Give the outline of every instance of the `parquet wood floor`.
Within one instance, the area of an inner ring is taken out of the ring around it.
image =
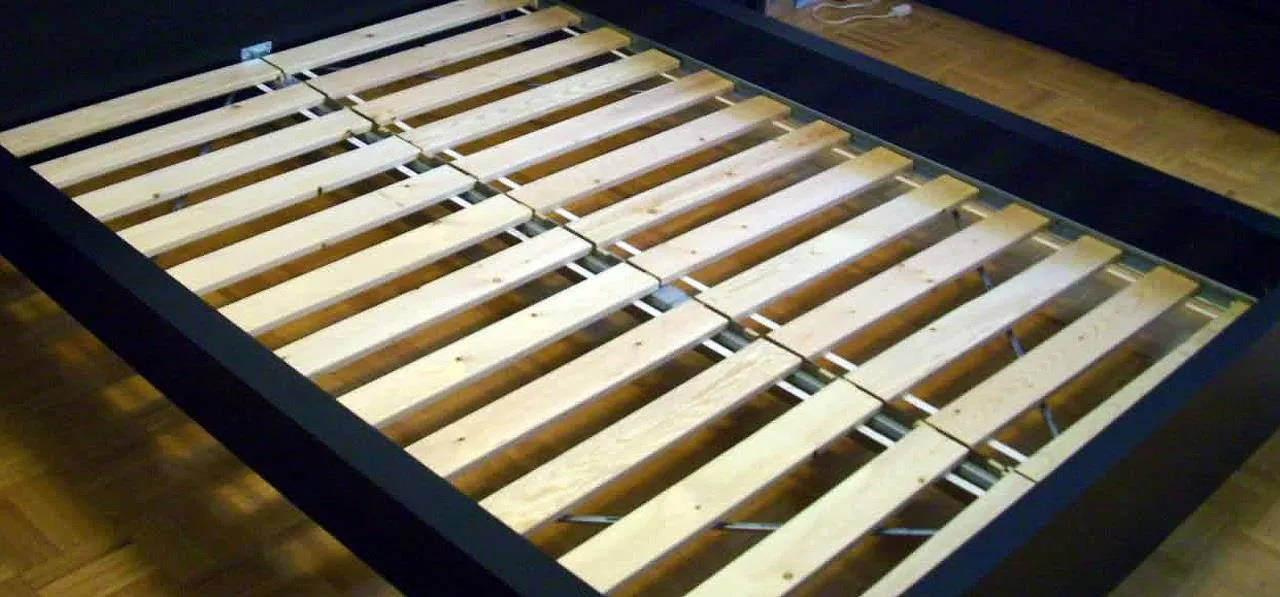
[[[230,455],[8,264],[0,260],[0,595],[26,596],[135,595],[394,595],[395,591]],[[1243,201],[1280,214],[1280,136],[933,10],[920,9],[906,21],[865,23],[822,32],[841,42]],[[1280,541],[1280,526],[1272,512],[1280,501],[1280,439],[1274,439],[1116,593],[1122,595],[1177,594],[1266,594]]]
[[[808,11],[786,8],[791,2],[776,2],[772,13],[782,20],[929,79],[1269,213],[1280,216],[1280,134],[1006,34],[914,2],[912,14],[902,19],[861,21],[831,26],[815,20]],[[886,3],[865,13],[884,13]]]

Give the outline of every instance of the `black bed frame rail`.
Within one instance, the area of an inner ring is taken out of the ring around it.
[[[1280,425],[1279,319],[1280,227],[1276,219],[723,1],[675,0],[640,2],[581,0],[570,4],[661,44],[1064,215],[1075,221],[1260,297],[1259,303],[1136,406],[912,589],[916,594],[1025,594],[1031,586],[1056,594],[1097,594],[1116,584]],[[410,595],[590,595],[596,592],[347,410],[82,210],[6,151],[0,150],[0,253],[221,442],[398,588]]]

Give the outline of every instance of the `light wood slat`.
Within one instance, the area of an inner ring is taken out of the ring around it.
[[[481,501],[482,506],[517,532],[526,533],[553,519],[606,485],[757,395],[800,366],[800,358],[770,343],[761,341],[752,344],[718,363],[604,430]]]
[[[529,50],[371,100],[352,108],[382,125],[437,109],[487,92],[604,54],[627,45],[631,39],[611,29],[598,29],[587,33]]]
[[[61,188],[163,155],[191,147],[289,115],[303,109],[313,107],[324,101],[324,96],[304,85],[294,85],[274,92],[258,96],[154,128],[36,165],[33,169],[52,184]]]
[[[603,593],[611,591],[718,521],[725,515],[789,472],[878,410],[884,404],[846,382],[836,382],[828,386],[684,479],[647,502],[561,558],[560,563]]]
[[[692,596],[777,596],[789,592],[907,503],[919,491],[945,473],[967,453],[964,447],[931,428],[919,427],[907,434],[904,438],[868,463],[688,594]]]
[[[1197,283],[1162,267],[1158,267],[1087,313],[1023,356],[973,388],[928,419],[928,423],[967,445],[975,447],[1010,421],[1068,382],[1195,291]]]
[[[0,133],[0,144],[19,157],[178,108],[222,95],[279,77],[279,70],[260,60],[251,60],[142,90],[4,131]]]
[[[930,292],[944,285],[1033,234],[1048,224],[1048,219],[1024,207],[1014,204],[932,246],[798,317],[768,335],[771,339],[809,358],[815,358],[839,343],[877,323]]]
[[[337,71],[309,80],[309,84],[332,99],[341,99],[348,95],[387,84],[493,51],[522,43],[578,23],[580,18],[559,6],[548,9],[505,21]]]
[[[785,105],[763,96],[757,96],[727,108],[578,164],[532,182],[510,192],[513,198],[533,208],[543,216],[565,204],[632,179],[702,150],[741,135],[773,119],[784,116],[790,111]]]
[[[289,74],[341,61],[456,27],[514,10],[529,3],[527,0],[456,0],[456,1],[364,27],[269,55],[264,59]]]
[[[397,138],[392,137],[290,171],[128,228],[119,233],[123,239],[145,255],[151,256],[216,233],[241,223],[255,219],[352,183],[386,171],[410,161],[419,155],[415,147]]]
[[[271,267],[317,251],[329,245],[420,210],[473,187],[474,180],[451,168],[440,167],[420,175],[372,192],[183,263],[168,270],[170,275],[197,294],[203,294],[257,274]]]
[[[620,264],[413,362],[342,396],[338,401],[374,427],[384,425],[413,410],[431,403],[451,391],[578,330],[655,290],[658,285],[653,278],[625,264]]]
[[[273,327],[315,311],[461,250],[530,219],[531,215],[528,209],[503,196],[497,196],[368,248],[221,308],[221,313],[248,333],[255,335]]]
[[[373,127],[369,121],[350,111],[341,110],[215,151],[75,197],[75,202],[98,219],[109,220],[180,196],[257,169],[330,145],[349,135],[364,133]]]
[[[327,327],[277,350],[276,354],[304,375],[314,376],[344,365],[373,352],[416,331],[502,293],[517,288],[527,282],[588,253],[591,248],[590,244],[562,229],[554,229],[428,283],[416,289]]]
[[[678,67],[678,60],[655,50],[645,52],[556,81],[428,124],[406,133],[403,137],[431,154],[542,116],[649,78]]]
[[[696,302],[689,301],[644,323],[569,363],[409,446],[406,450],[440,476],[454,476],[493,454],[554,423],[566,415],[659,366],[718,332],[728,324],[727,320]]]
[[[854,218],[726,280],[695,298],[734,319],[742,319],[769,303],[884,245],[899,239],[952,207],[977,194],[976,189],[949,177],[943,176]]]
[[[626,130],[655,120],[732,90],[733,83],[709,71],[701,71],[691,75],[514,139],[454,161],[452,165],[475,176],[483,182],[487,182],[545,160],[571,151]]]
[[[958,514],[866,591],[859,597],[897,597],[901,595],[1016,502],[1034,486],[1032,482],[1017,474],[1009,474],[1002,478],[984,494]]]
[[[798,129],[597,211],[569,224],[570,228],[601,246],[606,246],[717,199],[785,169],[849,138],[849,133],[819,120]]]
[[[1017,471],[1036,481],[1044,480],[1048,475],[1132,407],[1248,310],[1249,304],[1238,300],[1217,317],[1206,324],[1163,356],[1082,418],[1074,423],[1018,467]]]
[[[896,398],[914,385],[1008,327],[1115,259],[1121,252],[1117,249],[1086,235],[980,296],[964,304],[877,355],[845,376],[864,389],[885,400]]]
[[[843,163],[729,214],[649,249],[630,259],[631,263],[668,282],[721,258],[883,182],[910,166],[911,161],[884,148],[876,148],[866,154]]]

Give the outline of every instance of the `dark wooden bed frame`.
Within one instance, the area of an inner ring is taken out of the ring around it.
[[[914,584],[912,594],[1026,594],[1028,587],[1047,594],[1100,594],[1120,581],[1280,425],[1280,295],[1280,220],[729,3],[706,0],[631,2],[579,0],[564,3],[681,58],[712,67],[746,86],[766,90],[810,110],[812,115],[840,123],[1013,195],[1062,218],[1254,298],[1253,306],[1122,415]],[[352,413],[91,216],[30,168],[49,154],[35,153],[20,159],[0,150],[0,254],[264,478],[403,592],[410,595],[479,594],[561,595],[596,594],[594,589]],[[122,93],[236,61],[218,47],[243,45],[240,40],[211,40],[203,54],[139,64],[134,78],[74,92],[47,106],[24,106],[24,121]],[[345,11],[340,19],[302,17],[277,39],[277,50],[443,2],[403,3]],[[187,22],[174,5],[168,18],[196,29],[196,17]]]

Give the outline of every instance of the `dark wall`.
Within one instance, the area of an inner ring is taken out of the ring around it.
[[[1039,0],[1024,2],[992,2],[988,0],[925,0],[928,4],[1099,65],[1128,77],[1280,131],[1280,70],[1275,61],[1280,52],[1280,3],[1273,0],[1121,0],[1090,2],[1075,0]]]
[[[0,1],[0,129],[116,95],[112,90],[145,88],[173,73],[189,74],[238,61],[239,48],[270,39],[280,48],[399,15],[420,7],[442,4],[443,0],[380,0],[374,3],[345,0],[136,0],[121,2],[79,0]]]

